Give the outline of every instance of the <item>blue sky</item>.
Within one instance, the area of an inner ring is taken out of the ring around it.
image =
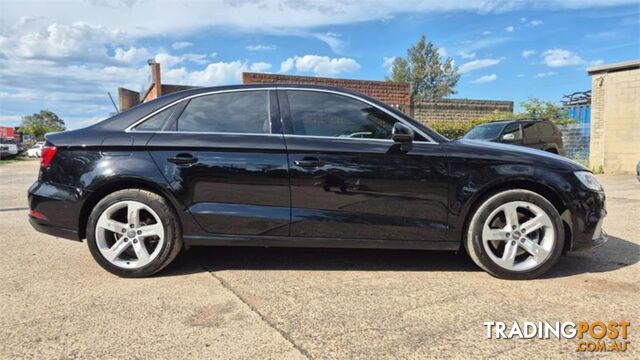
[[[512,100],[518,103],[532,96],[559,102],[563,94],[590,89],[590,80],[585,69],[590,66],[640,58],[640,2],[624,0],[597,1],[593,0],[470,0],[462,2],[434,0],[412,1],[365,0],[354,2],[328,0],[250,1],[246,0],[194,1],[104,0],[68,1],[10,1],[0,3],[0,125],[18,125],[22,116],[47,108],[59,114],[71,128],[82,127],[108,117],[113,110],[106,93],[116,95],[118,85],[139,90],[149,85],[150,77],[146,60],[153,57],[163,65],[163,82],[176,84],[213,85],[239,83],[241,71],[253,71],[380,80],[387,74],[392,57],[400,56],[424,34],[440,48],[443,55],[452,57],[462,74],[455,98]]]

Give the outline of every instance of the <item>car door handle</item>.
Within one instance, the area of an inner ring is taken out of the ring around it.
[[[301,160],[295,160],[294,163],[297,166],[305,168],[311,168],[322,167],[324,164],[324,162],[316,158],[306,158],[306,157]]]
[[[181,153],[167,159],[168,161],[178,165],[190,165],[195,163],[198,162],[198,158],[188,153]]]

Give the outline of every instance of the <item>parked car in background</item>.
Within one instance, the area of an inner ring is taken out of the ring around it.
[[[86,241],[94,260],[111,273],[126,277],[150,276],[171,263],[182,249],[197,245],[337,247],[423,249],[459,251],[463,246],[479,267],[500,278],[523,279],[538,277],[550,269],[565,252],[599,246],[608,239],[601,227],[606,213],[604,192],[594,175],[581,165],[557,155],[517,146],[478,141],[448,139],[397,110],[367,96],[342,89],[310,85],[249,85],[195,89],[173,93],[140,105],[87,128],[46,135],[39,176],[29,190],[30,222],[39,231],[64,238]]]
[[[15,140],[11,139],[0,138],[0,159],[10,159],[16,157],[19,151],[18,150],[18,146]]]
[[[42,148],[44,147],[45,143],[46,142],[37,142],[37,143],[27,150],[27,156],[31,158],[40,157],[41,157]]]
[[[562,133],[555,124],[550,121],[542,120],[507,120],[482,124],[471,129],[464,137],[466,139],[498,142],[516,145],[520,145],[542,150],[561,155],[565,155],[562,137]]]

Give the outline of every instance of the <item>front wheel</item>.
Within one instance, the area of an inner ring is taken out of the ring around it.
[[[486,200],[478,207],[469,223],[464,243],[467,251],[474,262],[480,267],[494,276],[506,279],[529,279],[539,277],[550,269],[558,260],[564,245],[564,229],[559,213],[549,201],[540,195],[531,191],[519,189],[497,193]]]
[[[182,247],[182,241],[180,227],[176,216],[172,208],[164,198],[152,192],[136,189],[128,189],[115,192],[102,199],[94,208],[88,220],[87,235],[87,243],[93,257],[103,268],[112,273],[122,277],[142,277],[149,276],[161,270],[175,259]]]

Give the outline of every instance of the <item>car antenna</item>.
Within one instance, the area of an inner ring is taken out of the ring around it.
[[[108,95],[116,111],[116,113],[120,113],[120,112],[113,99],[112,94],[111,96],[110,92],[107,92]]]

